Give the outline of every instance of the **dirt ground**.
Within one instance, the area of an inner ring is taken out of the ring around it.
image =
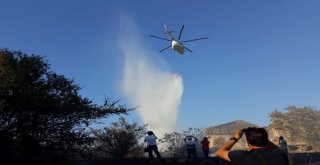
[[[182,158],[167,158],[162,161],[159,160],[149,161],[145,158],[130,158],[126,159],[119,159],[99,160],[95,160],[87,162],[83,162],[84,164],[104,165],[108,164],[109,165],[141,165],[153,164],[158,165],[235,165],[230,162],[226,161],[225,161],[219,158],[198,159],[194,160],[190,160]],[[290,165],[320,165],[320,153],[291,153],[289,158],[290,160]],[[79,161],[77,164],[81,164]]]
[[[150,161],[146,158],[134,158],[112,159],[100,158],[82,159],[62,158],[64,159],[56,158],[55,159],[39,158],[33,159],[33,161],[28,161],[31,159],[22,159],[10,161],[10,163],[6,161],[4,162],[0,162],[0,164],[23,164],[44,165],[42,164],[49,165],[61,165],[59,164],[66,165],[236,165],[229,162],[221,159],[217,157],[211,157],[207,159],[198,158],[194,160],[190,160],[183,158],[166,158],[163,160],[158,160]],[[290,153],[289,159],[290,165],[320,165],[320,152],[315,153]]]

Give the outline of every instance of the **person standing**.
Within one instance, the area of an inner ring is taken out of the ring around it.
[[[187,136],[186,136],[184,140],[186,145],[187,153],[187,158],[190,158],[195,159],[197,154],[196,153],[196,148],[197,138],[193,136],[189,136],[191,135]]]
[[[209,150],[209,142],[207,137],[204,137],[202,141],[201,140],[202,149],[204,156],[204,158],[208,158]]]
[[[235,131],[229,141],[226,143],[216,151],[215,155],[225,160],[230,161],[239,165],[289,165],[288,157],[285,153],[281,151],[277,145],[268,140],[268,135],[267,131],[263,128],[250,127],[242,130],[239,129]],[[249,151],[245,150],[231,150],[234,145],[241,139],[243,133],[245,133]]]
[[[162,160],[162,158],[159,152],[158,151],[157,143],[156,142],[157,136],[155,136],[155,135],[152,131],[148,131],[147,134],[146,138],[145,136],[145,141],[147,144],[147,148],[149,159],[149,160],[153,160],[154,159],[153,156],[153,152],[154,152],[159,160]]]
[[[279,148],[283,151],[288,155],[288,148],[286,140],[285,141],[283,136],[280,136],[279,139]]]

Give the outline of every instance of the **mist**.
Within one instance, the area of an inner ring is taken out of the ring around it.
[[[124,33],[120,43],[120,48],[123,52],[124,56],[124,67],[122,83],[122,91],[127,101],[128,101],[135,106],[139,106],[136,110],[139,114],[144,124],[148,124],[147,128],[155,133],[158,137],[162,137],[166,133],[172,132],[177,130],[176,126],[178,110],[183,92],[183,82],[182,78],[179,74],[171,72],[168,65],[160,53],[151,51],[150,48],[146,47],[139,39],[139,35],[132,19],[122,18],[122,28]]]

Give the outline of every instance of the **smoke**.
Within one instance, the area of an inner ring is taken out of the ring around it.
[[[167,65],[159,53],[155,53],[150,51],[140,43],[134,24],[131,19],[122,19],[123,26],[121,26],[126,28],[122,30],[124,35],[121,40],[120,47],[123,52],[125,58],[124,69],[122,84],[122,89],[126,99],[136,106],[138,106],[137,111],[145,124],[148,124],[148,130],[152,130],[158,137],[162,137],[166,133],[176,131],[176,123],[178,110],[183,92],[183,84],[182,77],[177,74],[170,72]]]

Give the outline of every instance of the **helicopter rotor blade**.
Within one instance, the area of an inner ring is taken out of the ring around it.
[[[168,45],[170,46],[163,48],[165,49],[160,50],[160,52],[161,52],[171,47],[171,45]]]
[[[204,37],[202,38],[195,39],[182,41],[180,42],[189,42],[199,40],[208,39],[208,37]]]
[[[171,40],[159,37],[153,35],[149,35],[152,37],[164,40],[168,41],[172,41]]]
[[[184,25],[182,25],[179,35],[178,40],[179,41],[184,28]]]
[[[184,47],[186,50],[192,53],[192,51],[186,47]]]

